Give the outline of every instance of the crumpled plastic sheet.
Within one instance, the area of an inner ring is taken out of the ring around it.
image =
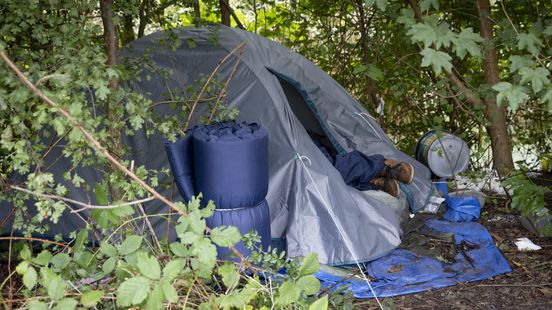
[[[469,197],[453,196],[449,195],[447,185],[445,179],[435,185],[437,189],[443,193],[445,199],[445,203],[447,208],[443,216],[444,219],[453,222],[468,222],[477,221],[480,217],[481,205],[479,200],[475,197]]]
[[[465,252],[474,262],[474,267],[460,252],[455,255],[455,263],[450,264],[431,257],[417,257],[415,253],[404,249],[397,249],[382,257],[366,264],[366,269],[369,275],[377,280],[371,282],[371,286],[378,297],[388,297],[420,292],[436,288],[441,288],[455,285],[459,283],[484,280],[502,274],[511,272],[511,267],[494,244],[489,232],[480,224],[471,222],[467,223],[455,223],[434,219],[426,220],[426,226],[439,233],[455,233],[455,243],[467,242],[472,245],[477,245],[479,247]],[[350,289],[356,298],[374,298],[373,294],[365,281],[358,279],[351,279],[344,281],[342,277],[319,271],[315,275],[320,281],[323,287],[330,287],[334,290],[344,285],[351,284]]]

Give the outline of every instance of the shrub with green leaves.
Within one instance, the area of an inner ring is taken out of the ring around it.
[[[503,182],[506,189],[510,191],[512,196],[511,205],[514,208],[520,211],[523,216],[532,216],[539,220],[547,220],[551,215],[550,211],[545,206],[545,194],[551,191],[549,188],[537,185],[527,177],[528,170],[525,168],[520,169],[522,170],[511,173]],[[552,236],[552,221],[549,221],[541,230],[542,233],[547,236]]]
[[[235,227],[220,227],[207,234],[205,221],[215,210],[211,201],[206,208],[200,209],[200,198],[194,198],[188,205],[178,204],[181,209],[189,213],[190,217],[180,217],[176,226],[178,241],[165,243],[158,249],[149,238],[131,233],[119,237],[104,238],[97,248],[87,246],[89,230],[82,230],[71,245],[64,247],[57,245],[47,247],[35,255],[25,243],[19,253],[20,262],[15,271],[21,278],[23,285],[20,294],[26,297],[19,306],[25,306],[31,309],[74,309],[78,306],[106,309],[137,307],[148,309],[163,309],[169,305],[204,309],[263,308],[326,309],[328,305],[328,294],[317,296],[321,284],[313,275],[319,267],[316,253],[309,255],[302,260],[287,260],[282,254],[278,259],[254,249],[252,256],[260,258],[257,262],[266,268],[258,267],[247,262],[217,261],[216,246],[232,246],[243,238]],[[286,268],[287,274],[277,273],[282,268]],[[256,244],[246,238],[246,244]]]

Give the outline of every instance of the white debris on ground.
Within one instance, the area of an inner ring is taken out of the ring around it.
[[[529,239],[528,238],[522,237],[523,238],[518,238],[516,242],[515,240],[516,247],[517,246],[519,251],[531,251],[543,249],[541,247],[535,244]]]
[[[505,189],[501,185],[499,179],[495,172],[490,173],[482,179],[474,180],[470,178],[463,176],[456,176],[453,182],[454,182],[458,189],[458,191],[469,190],[481,191],[483,190],[493,192],[499,195],[506,195]]]

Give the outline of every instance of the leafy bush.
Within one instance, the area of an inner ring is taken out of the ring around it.
[[[231,246],[242,239],[236,227],[220,227],[206,233],[205,218],[211,216],[215,206],[210,202],[206,208],[200,209],[200,198],[194,198],[188,205],[178,204],[190,217],[179,217],[176,227],[179,240],[157,247],[144,236],[128,233],[118,240],[114,234],[102,240],[98,248],[87,247],[89,229],[79,232],[71,246],[63,247],[57,245],[49,247],[34,255],[25,243],[19,253],[20,262],[15,271],[21,278],[23,285],[21,292],[25,301],[18,306],[26,306],[30,309],[73,309],[78,305],[105,309],[124,308],[134,306],[150,309],[161,309],[170,304],[183,308],[187,306],[208,309],[252,308],[256,309],[272,307],[302,309],[326,309],[328,305],[328,294],[316,296],[320,289],[320,283],[313,275],[319,267],[316,253],[309,255],[300,264],[298,260],[288,260],[276,251],[272,251],[276,256],[253,249],[253,256],[262,268],[253,265],[249,262],[217,261],[216,246]],[[245,239],[247,244],[254,245],[255,233],[251,232]],[[277,273],[281,268],[285,268],[286,274]]]
[[[537,218],[537,221],[545,220],[551,216],[549,210],[545,208],[545,194],[551,191],[546,187],[537,185],[528,178],[527,177],[528,169],[522,168],[521,170],[513,172],[503,182],[504,186],[511,192],[512,196],[511,206],[516,209],[520,210],[523,216],[532,216]],[[544,225],[541,232],[545,235],[552,236],[552,220]]]

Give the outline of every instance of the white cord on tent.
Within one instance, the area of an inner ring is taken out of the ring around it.
[[[352,255],[355,262],[361,273],[364,280],[369,287],[372,293],[380,308],[380,309],[384,310],[384,308],[372,287],[370,282],[364,273],[351,244],[350,243],[342,229],[340,224],[336,221],[336,217],[333,212],[329,205],[325,200],[322,194],[309,171],[308,167],[304,164],[304,159],[308,160],[310,166],[312,163],[309,157],[297,153],[297,157],[301,162],[317,192],[325,207],[330,214],[348,250]]]
[[[381,141],[383,141],[382,137],[380,136],[378,132],[373,126],[365,117],[365,115],[373,118],[372,116],[364,112],[355,112],[354,115],[357,115],[361,117],[372,129],[376,134],[380,140]]]

